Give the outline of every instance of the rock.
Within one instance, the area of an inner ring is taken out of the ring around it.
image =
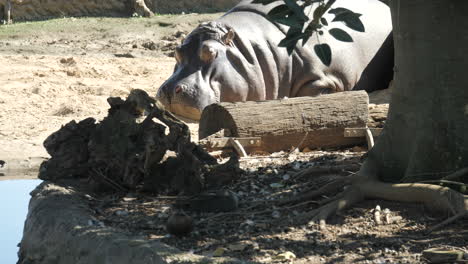
[[[296,257],[297,256],[293,253],[289,251],[285,251],[287,252],[281,253],[279,254],[274,257],[275,260],[284,260],[293,261]]]
[[[176,212],[169,217],[166,224],[166,229],[170,234],[178,236],[184,236],[188,234],[192,231],[194,226],[192,218],[186,214],[182,212]]]
[[[114,213],[118,216],[126,216],[130,213],[127,211],[123,210],[119,210]]]
[[[117,53],[113,55],[120,58],[136,58],[136,56],[130,53]]]
[[[158,47],[156,43],[152,41],[149,41],[144,43],[143,42],[142,46],[147,49],[152,50],[156,50]]]
[[[272,212],[272,217],[276,219],[280,218],[281,216],[280,212],[275,210],[275,211]]]
[[[464,252],[460,250],[452,250],[437,248],[432,248],[430,249],[424,250],[422,253],[423,258],[425,258],[430,263],[450,263],[463,260]]]
[[[242,242],[237,242],[239,243],[235,243],[228,246],[228,249],[232,251],[244,251],[249,245],[248,243]]]
[[[219,247],[213,252],[212,256],[213,254],[213,257],[219,257],[223,255],[226,250],[224,249],[226,248]]]

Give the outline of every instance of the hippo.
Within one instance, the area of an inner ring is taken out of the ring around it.
[[[285,2],[277,1],[267,5],[255,4],[250,0],[244,0],[221,17],[213,21],[203,23],[191,32],[175,50],[176,65],[172,76],[161,85],[156,97],[167,109],[176,114],[190,119],[199,120],[202,110],[210,104],[221,102],[253,101],[268,100],[289,97],[310,96],[343,91],[363,89],[367,91],[386,88],[393,75],[393,46],[391,18],[389,7],[379,0],[361,0],[357,1],[337,0],[332,8],[343,7],[361,14],[361,20],[365,27],[365,32],[354,31],[341,22],[332,22],[327,29],[335,27],[343,29],[353,38],[353,42],[342,42],[337,40],[326,31],[318,37],[314,35],[306,42],[299,41],[290,56],[285,48],[278,47],[278,43],[285,37],[288,27],[275,23],[268,19],[267,14],[273,8]],[[326,43],[332,48],[332,60],[329,66],[324,65],[314,51],[314,44]],[[334,16],[328,13],[324,16],[329,21],[333,20]]]

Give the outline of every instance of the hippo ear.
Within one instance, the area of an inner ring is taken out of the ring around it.
[[[233,29],[229,29],[227,33],[223,36],[223,41],[225,45],[231,46],[234,38],[235,37],[235,33]]]
[[[177,63],[181,63],[182,59],[182,54],[181,49],[182,49],[180,45],[175,48],[174,56],[177,62]]]

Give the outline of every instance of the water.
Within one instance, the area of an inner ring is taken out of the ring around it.
[[[21,241],[25,219],[27,214],[30,197],[29,193],[39,184],[41,183],[41,180],[36,179],[20,180],[15,180],[8,176],[8,180],[3,180],[0,176],[0,263],[5,264],[13,264],[17,262],[18,258],[17,254],[18,250],[17,244]]]

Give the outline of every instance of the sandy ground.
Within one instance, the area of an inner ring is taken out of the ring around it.
[[[7,175],[22,173],[26,170],[37,170],[39,165],[48,155],[42,144],[46,137],[71,120],[81,120],[88,117],[103,118],[106,114],[108,107],[106,100],[109,96],[125,97],[132,89],[141,88],[154,96],[158,88],[172,73],[174,60],[170,55],[172,48],[180,42],[184,35],[201,22],[218,17],[219,14],[198,15],[192,14],[181,16],[160,16],[148,19],[99,18],[79,19],[60,19],[41,22],[15,24],[10,26],[0,26],[0,72],[0,159],[6,162],[0,173]]]
[[[0,129],[1,159],[12,162],[26,159],[31,160],[49,156],[41,145],[45,138],[64,124],[74,119],[81,120],[87,117],[104,118],[108,107],[106,100],[108,96],[118,96],[125,97],[131,89],[139,88],[145,90],[150,94],[155,94],[159,86],[171,73],[173,59],[168,57],[152,58],[103,58],[88,56],[21,55],[4,55],[0,57],[4,65],[9,66],[0,68]]]

